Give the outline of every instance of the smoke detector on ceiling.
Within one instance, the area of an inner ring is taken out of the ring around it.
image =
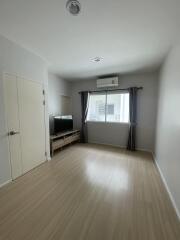
[[[66,6],[67,10],[73,15],[75,16],[79,14],[81,9],[81,5],[79,1],[77,0],[68,0]]]

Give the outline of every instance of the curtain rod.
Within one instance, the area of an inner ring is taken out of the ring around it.
[[[118,88],[120,89],[116,88],[118,89],[111,89],[105,90],[101,90],[87,91],[80,91],[79,94],[81,94],[83,92],[87,92],[91,93],[98,92],[102,92],[115,91],[126,91],[130,89],[131,88],[126,88],[122,89]],[[137,87],[137,90],[141,90],[144,88],[142,87]]]

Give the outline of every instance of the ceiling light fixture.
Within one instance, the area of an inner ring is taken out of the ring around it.
[[[97,63],[101,61],[102,61],[102,57],[96,57],[92,59],[92,61]]]
[[[77,0],[68,0],[66,4],[66,7],[69,12],[73,15],[76,16],[80,13],[81,9],[81,5],[79,1]]]

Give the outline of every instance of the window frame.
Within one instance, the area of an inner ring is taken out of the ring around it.
[[[114,121],[107,121],[107,95],[109,94],[111,94],[109,95],[114,94],[110,92],[112,91],[103,91],[101,92],[94,92],[93,94],[93,92],[89,94],[89,103],[90,101],[90,96],[93,95],[105,95],[105,119],[104,121],[88,120],[88,113],[87,115],[86,122],[89,123],[96,123],[111,124],[116,124],[129,125],[130,123],[130,118],[129,116],[128,122],[122,122],[118,121],[120,122]],[[128,93],[130,92],[126,91],[117,90],[113,91],[114,93],[115,94],[119,93],[120,94],[128,94],[126,93],[130,94]],[[130,98],[130,95],[129,96]],[[129,100],[130,102],[130,99]],[[88,109],[89,111],[89,108]]]

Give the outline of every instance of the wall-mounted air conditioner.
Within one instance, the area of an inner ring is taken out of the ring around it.
[[[118,77],[116,76],[114,77],[101,78],[97,80],[97,88],[103,88],[114,87],[118,87],[119,84]]]

